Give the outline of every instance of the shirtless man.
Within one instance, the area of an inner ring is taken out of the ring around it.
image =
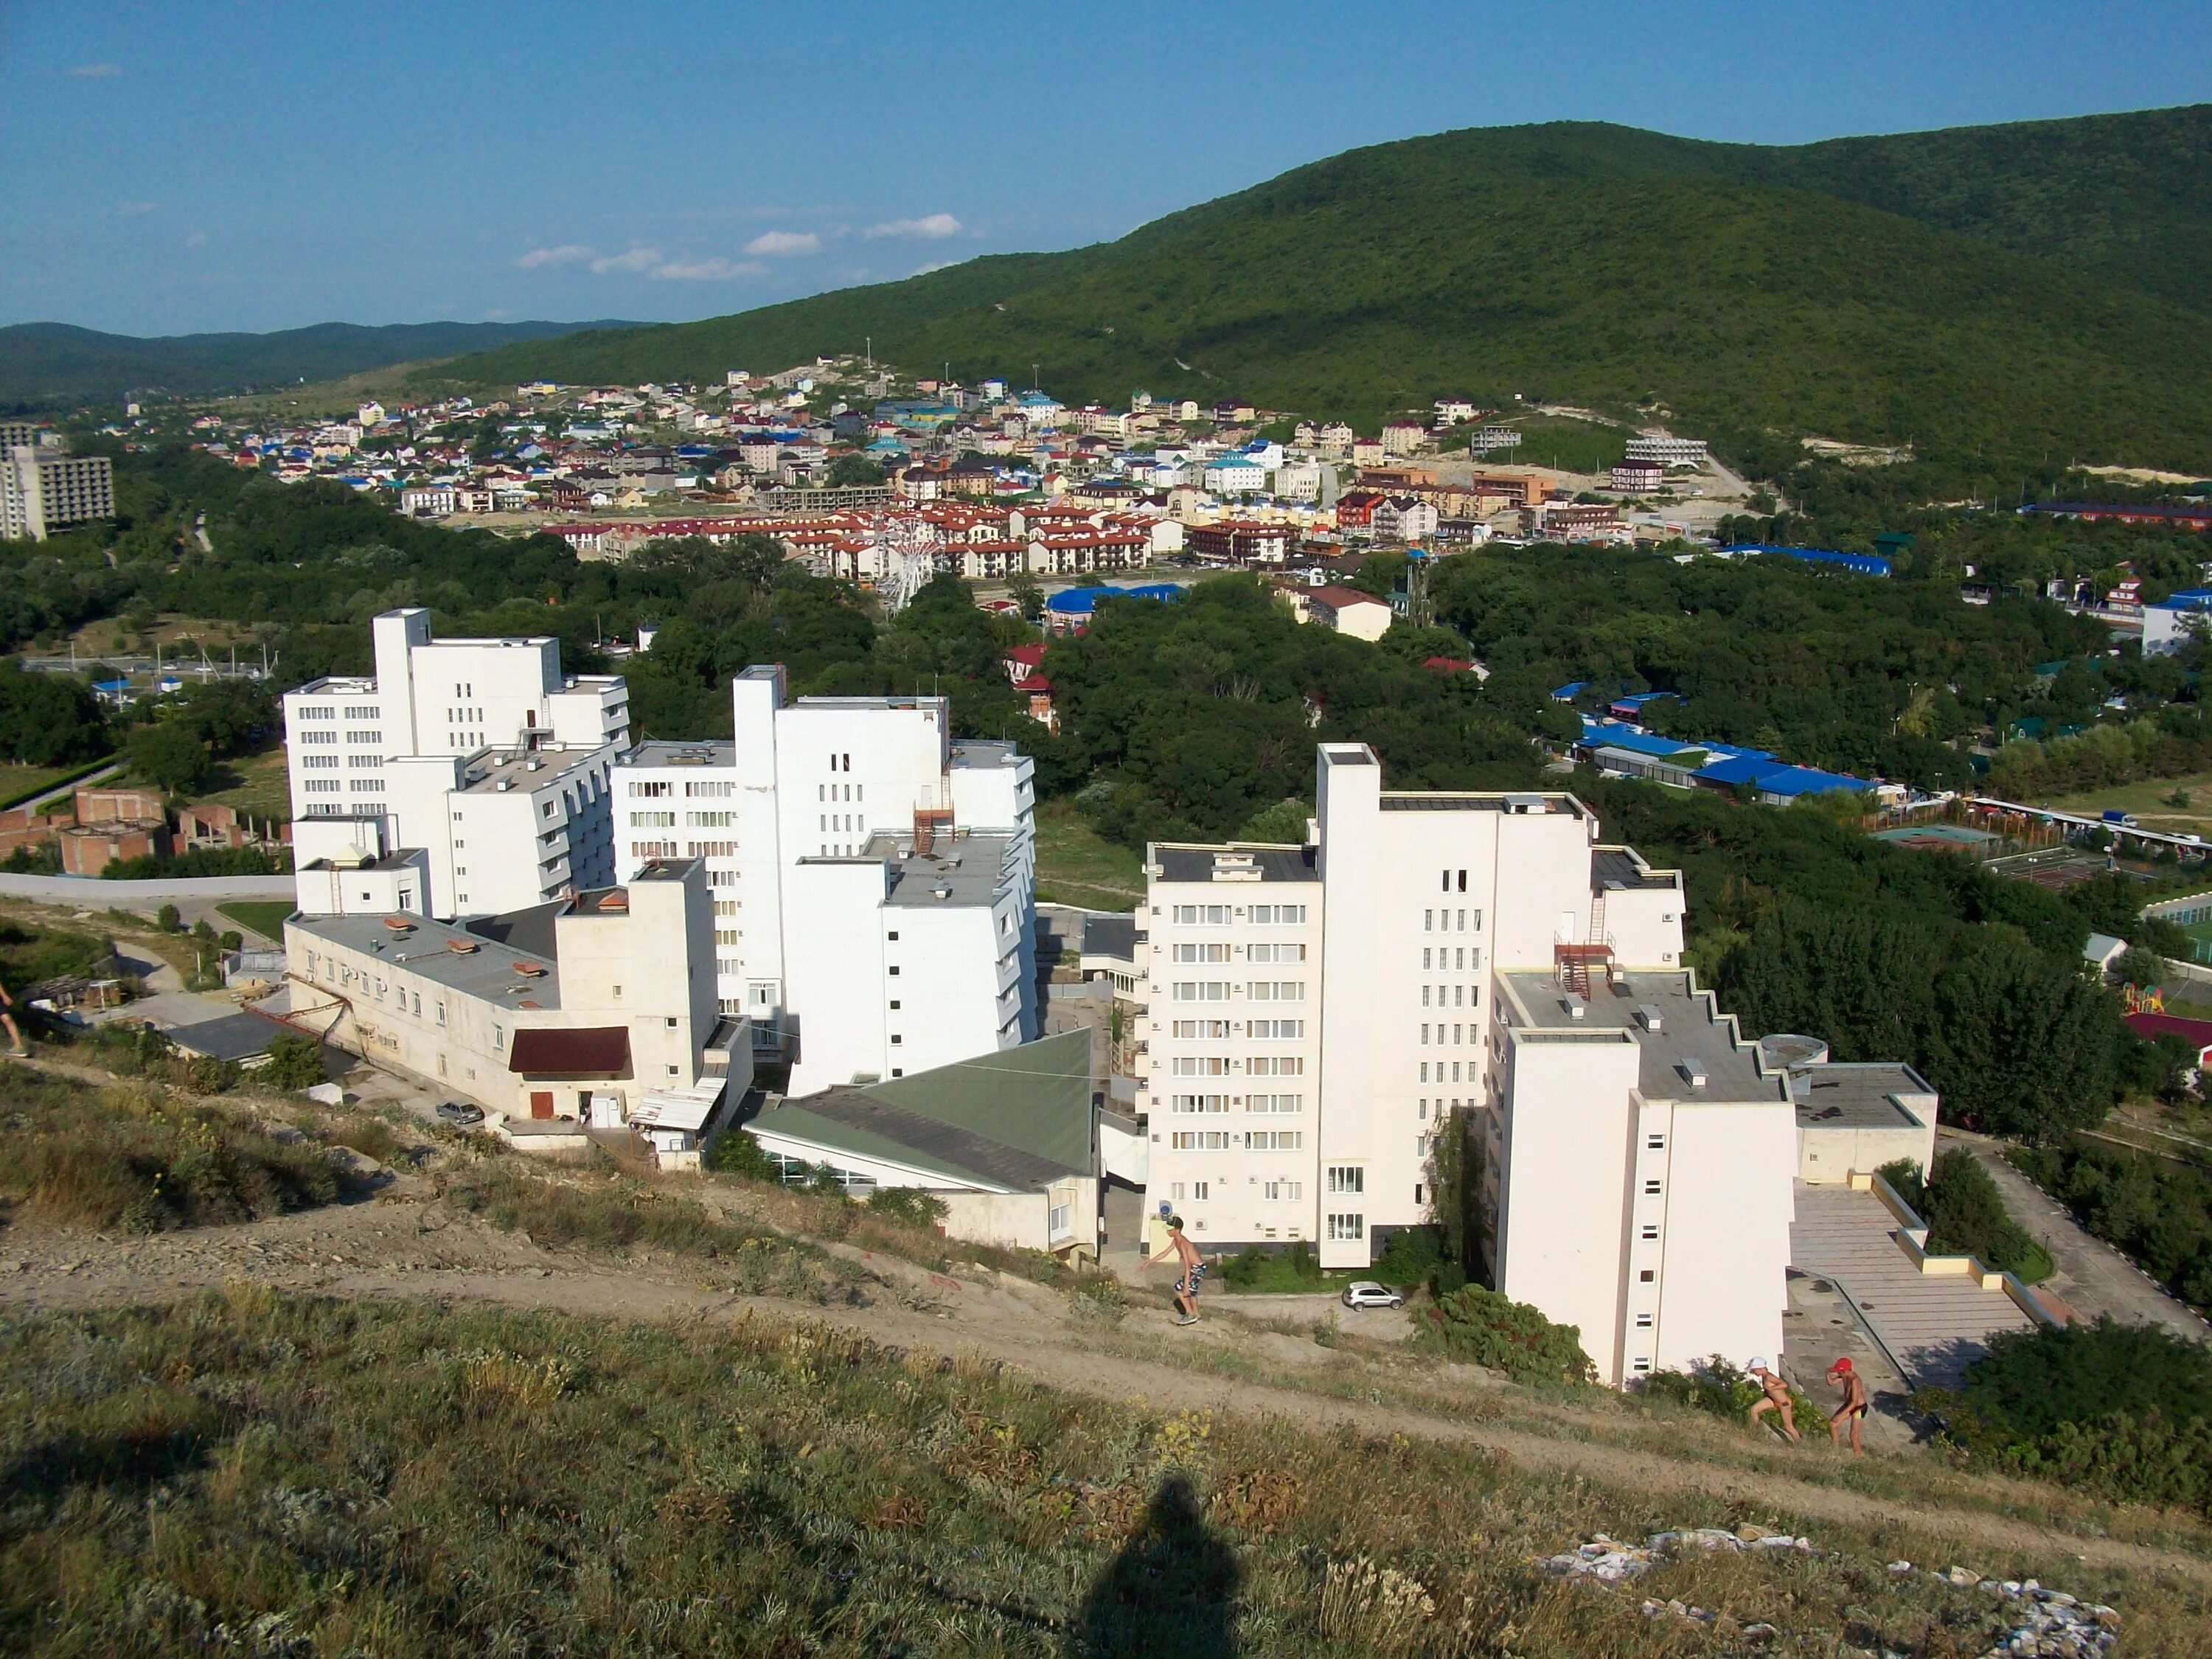
[[[1849,1357],[1839,1357],[1827,1372],[1827,1378],[1843,1389],[1844,1401],[1830,1418],[1832,1442],[1840,1448],[1842,1426],[1847,1418],[1850,1425],[1850,1449],[1854,1455],[1863,1455],[1862,1423],[1870,1407],[1865,1386]]]
[[[1760,1386],[1763,1396],[1750,1407],[1748,1421],[1755,1426],[1768,1411],[1777,1411],[1784,1431],[1793,1443],[1802,1443],[1800,1434],[1794,1425],[1793,1410],[1785,1381],[1770,1369],[1765,1358],[1754,1358],[1749,1361],[1747,1370],[1748,1376]]]
[[[12,1058],[27,1058],[30,1053],[12,1012],[15,1006],[14,1000],[3,985],[0,985],[0,1026],[4,1026],[8,1042],[7,1053]]]
[[[1198,1322],[1197,1295],[1205,1268],[1194,1243],[1185,1236],[1182,1218],[1170,1216],[1166,1222],[1170,1236],[1168,1246],[1148,1261],[1147,1265],[1159,1265],[1172,1257],[1179,1260],[1182,1272],[1174,1291],[1174,1304],[1177,1310],[1175,1323],[1186,1326]]]

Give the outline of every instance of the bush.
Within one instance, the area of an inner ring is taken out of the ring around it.
[[[1300,1242],[1290,1244],[1283,1253],[1283,1259],[1296,1278],[1317,1285],[1322,1282],[1323,1275],[1316,1253],[1309,1243]]]
[[[313,1039],[293,1033],[284,1033],[272,1041],[265,1063],[258,1072],[257,1081],[279,1091],[296,1091],[325,1082],[326,1076],[320,1045]]]
[[[1244,1249],[1220,1264],[1219,1273],[1223,1282],[1232,1288],[1247,1291],[1258,1283],[1267,1264],[1266,1254],[1255,1245],[1248,1245]]]
[[[2212,1172],[2135,1151],[2074,1139],[2052,1147],[2017,1149],[2013,1157],[2018,1167],[2064,1206],[2091,1232],[2124,1251],[2165,1288],[2200,1309],[2212,1308]]]
[[[2048,1276],[2054,1266],[2047,1252],[2010,1218],[1994,1180],[1971,1152],[1955,1146],[1938,1154],[1925,1182],[1910,1161],[1900,1160],[1883,1167],[1880,1173],[1921,1215],[1930,1229],[1927,1249],[1930,1255],[1972,1255],[1990,1267],[2010,1272],[2030,1284]]]
[[[761,1148],[757,1140],[749,1131],[732,1127],[713,1140],[707,1148],[702,1161],[709,1170],[744,1179],[781,1183],[781,1170]]]
[[[1913,1403],[1941,1419],[1947,1440],[1966,1456],[2011,1472],[2075,1485],[2116,1501],[2179,1504],[2212,1513],[2212,1352],[2182,1338],[2148,1326],[2123,1326],[2106,1317],[2091,1325],[2001,1334],[1990,1340],[1990,1353],[1967,1366],[1960,1390],[1921,1390]]]
[[[158,908],[155,925],[158,930],[166,933],[174,933],[181,930],[180,914],[177,906],[173,903],[164,903]]]
[[[1445,1261],[1440,1230],[1431,1224],[1407,1228],[1392,1234],[1375,1267],[1378,1274],[1387,1283],[1401,1286],[1425,1283],[1439,1272]]]
[[[1723,1356],[1714,1355],[1691,1371],[1662,1370],[1650,1375],[1637,1388],[1639,1398],[1671,1403],[1741,1424],[1764,1392],[1758,1382]],[[1826,1415],[1807,1396],[1785,1380],[1796,1423],[1802,1432],[1808,1424],[1818,1424]]]
[[[949,1213],[949,1206],[945,1200],[921,1188],[896,1187],[880,1187],[867,1199],[865,1207],[871,1214],[886,1217],[920,1228],[935,1228]]]
[[[1438,1299],[1420,1322],[1419,1341],[1453,1359],[1498,1370],[1515,1381],[1534,1382],[1585,1382],[1595,1381],[1595,1367],[1580,1345],[1578,1327],[1553,1324],[1536,1309],[1479,1285],[1469,1285]]]
[[[1120,1280],[1110,1273],[1101,1272],[1085,1274],[1076,1281],[1071,1291],[1070,1317],[1077,1322],[1109,1328],[1120,1324],[1127,1310],[1127,1291]]]

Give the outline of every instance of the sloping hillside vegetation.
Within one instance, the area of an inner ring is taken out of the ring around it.
[[[2192,470],[2212,466],[2212,415],[2195,292],[2208,178],[2204,112],[2193,110],[1780,149],[1702,144],[1590,124],[1461,131],[1353,151],[1147,225],[1115,243],[1062,253],[978,259],[952,270],[701,322],[512,348],[423,373],[422,385],[719,378],[728,367],[778,365],[872,341],[878,357],[975,376],[1037,364],[1059,395],[1121,400],[1134,387],[1208,398],[1231,392],[1273,406],[1367,419],[1454,391],[1501,403],[1516,393],[1627,410],[1656,405],[1725,441],[1777,429],[2027,463],[2123,461]]]

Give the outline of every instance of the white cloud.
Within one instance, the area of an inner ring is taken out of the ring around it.
[[[589,266],[593,274],[606,274],[610,272],[635,273],[648,271],[661,263],[661,254],[656,247],[634,247],[621,254],[592,258]]]
[[[755,238],[746,245],[744,252],[750,255],[775,258],[791,257],[818,253],[821,250],[821,237],[814,233],[798,233],[785,231],[770,231]]]
[[[868,239],[894,238],[927,240],[940,240],[958,235],[963,230],[960,222],[951,214],[940,212],[917,218],[905,218],[877,224],[862,233]]]
[[[195,230],[186,237],[185,246],[188,248],[196,248],[204,246],[208,239],[204,231]]]
[[[717,256],[693,261],[672,261],[659,265],[649,273],[654,279],[667,280],[720,281],[744,276],[766,274],[768,267],[757,261],[734,261]]]
[[[119,217],[140,216],[153,212],[158,204],[150,201],[127,201],[116,204],[115,211]]]
[[[917,276],[949,268],[965,262],[962,260],[949,259],[926,263],[917,268],[910,275]]]
[[[75,66],[68,70],[69,76],[74,78],[109,78],[119,76],[124,73],[119,66],[112,63],[101,62]]]
[[[519,258],[516,262],[519,268],[528,269],[563,265],[592,258],[595,251],[587,246],[576,243],[534,248]]]

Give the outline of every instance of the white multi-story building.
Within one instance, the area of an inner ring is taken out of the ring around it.
[[[792,1092],[907,1074],[1035,1036],[1033,763],[1006,743],[953,739],[944,697],[810,697],[789,701],[780,666],[747,668],[732,683],[734,739],[725,744],[643,744],[619,761],[611,777],[622,867],[627,870],[669,846],[705,860],[714,903],[717,995],[724,1012],[747,1015],[763,1048],[780,1048],[793,1060]]]
[[[1706,441],[1680,438],[1657,433],[1643,433],[1626,441],[1626,459],[1655,462],[1664,467],[1702,468],[1709,459]]]
[[[104,455],[72,457],[56,443],[25,441],[0,445],[0,538],[45,540],[52,531],[75,524],[115,516],[112,462]],[[11,423],[10,434],[22,440],[27,429]]]
[[[312,866],[422,850],[427,863],[424,913],[442,917],[515,909],[614,879],[614,847],[607,773],[628,733],[627,685],[620,677],[561,675],[557,641],[549,638],[433,641],[426,610],[388,611],[372,623],[377,672],[371,677],[327,676],[284,696],[295,862],[305,877]],[[302,907],[326,884],[302,882]]]
[[[1596,820],[1571,794],[1383,791],[1378,760],[1364,744],[1322,744],[1311,844],[1300,847],[1154,845],[1149,851],[1143,1105],[1148,1133],[1147,1214],[1181,1213],[1202,1249],[1312,1242],[1328,1267],[1365,1267],[1391,1233],[1431,1219],[1434,1138],[1449,1124],[1471,1125],[1486,1159],[1490,1260],[1498,1288],[1583,1329],[1584,1346],[1610,1380],[1719,1351],[1741,1359],[1778,1346],[1795,1150],[1795,1121],[1781,1074],[1765,1068],[1680,966],[1684,897],[1679,873],[1651,871],[1632,850],[1600,845]]]

